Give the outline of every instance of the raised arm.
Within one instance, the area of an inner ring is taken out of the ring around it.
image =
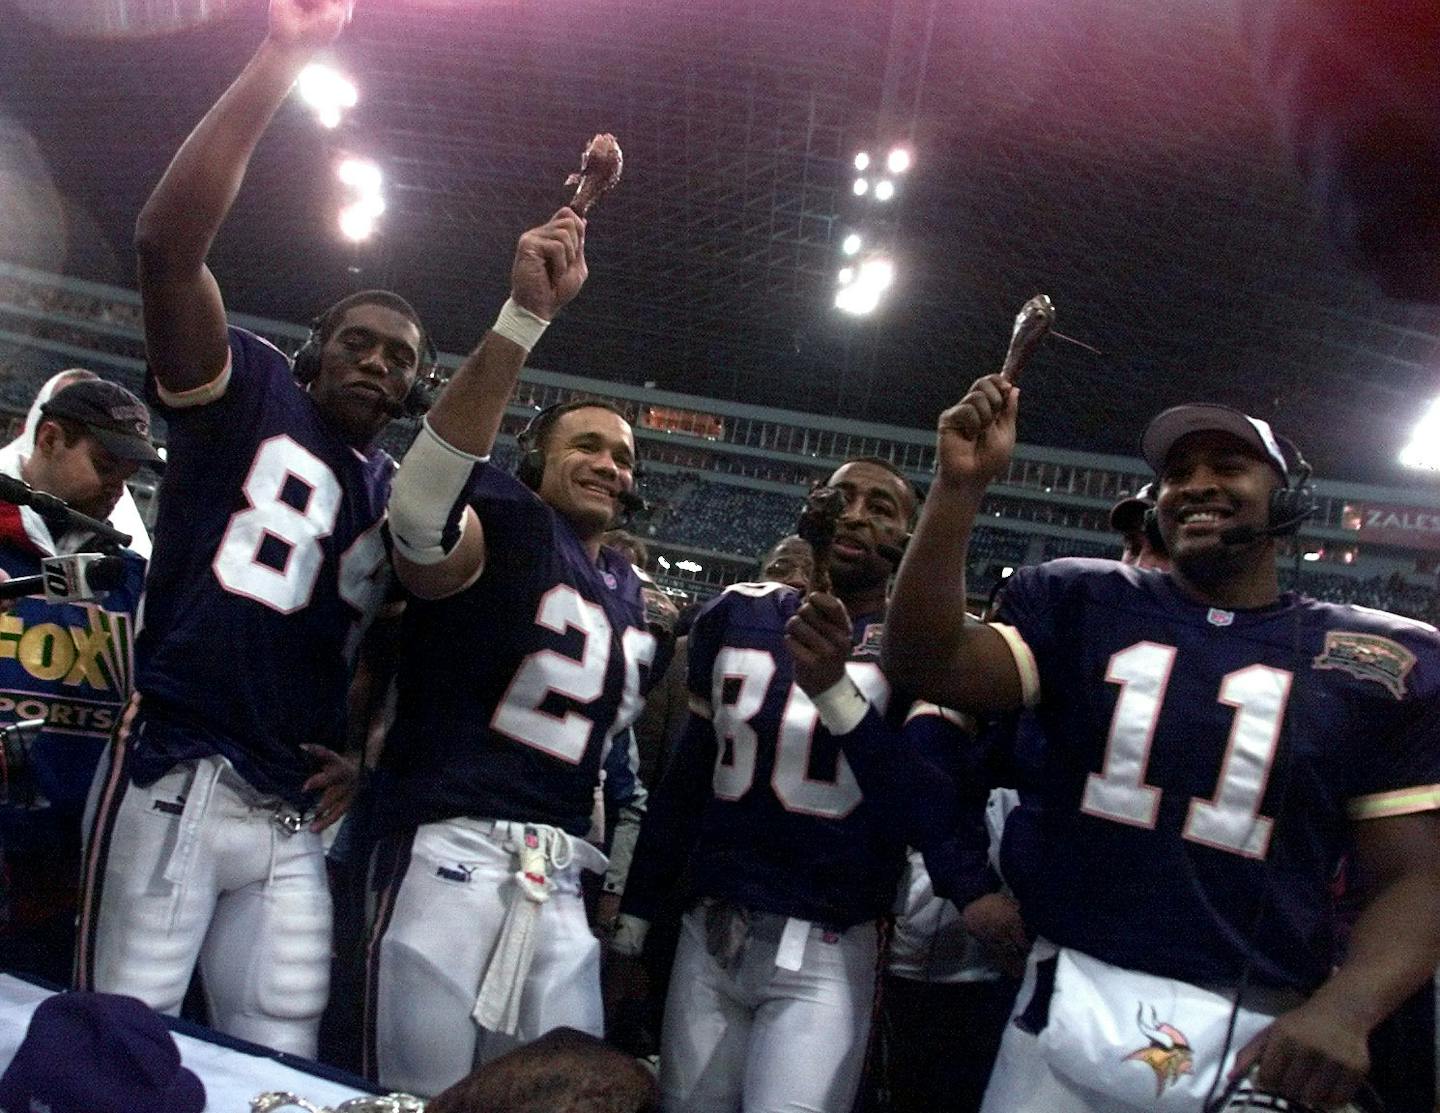
[[[225,314],[219,287],[204,260],[240,188],[254,148],[303,67],[316,51],[333,41],[350,19],[354,0],[271,0],[268,35],[249,64],[186,139],[136,220],[135,241],[149,365],[162,389],[177,394],[215,382],[224,371],[228,357]]]
[[[962,710],[993,711],[1019,707],[1023,696],[1021,675],[1006,639],[995,629],[967,618],[965,572],[971,533],[987,486],[1007,465],[1014,446],[1019,390],[998,374],[978,379],[960,403],[940,415],[937,439],[937,473],[900,567],[887,615],[883,655],[885,673],[899,689],[923,699]]]
[[[544,224],[521,235],[512,269],[512,291],[495,324],[464,361],[425,420],[396,477],[389,508],[397,574],[406,588],[422,598],[442,598],[464,589],[482,573],[485,561],[485,537],[477,515],[459,503],[474,464],[488,458],[527,355],[556,313],[578,293],[588,274],[584,254],[584,221],[566,207]]]

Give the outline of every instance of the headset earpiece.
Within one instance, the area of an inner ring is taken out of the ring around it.
[[[1297,533],[1302,523],[1315,514],[1318,508],[1310,480],[1312,469],[1295,444],[1286,438],[1278,436],[1277,440],[1286,457],[1287,469],[1286,484],[1271,493],[1269,512],[1269,525],[1275,536],[1288,536]]]
[[[317,318],[311,322],[310,331],[306,339],[292,356],[292,372],[296,381],[306,387],[317,378],[321,364],[321,351],[323,346],[322,333],[323,319]]]
[[[1161,555],[1167,554],[1168,550],[1159,526],[1157,510],[1152,506],[1145,511],[1142,521],[1142,528],[1146,539],[1152,550]]]

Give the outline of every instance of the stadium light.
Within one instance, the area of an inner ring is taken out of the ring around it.
[[[692,573],[698,573],[702,571],[702,566],[698,563],[692,560],[684,560],[676,563],[675,568]]]
[[[320,123],[327,128],[334,128],[341,122],[342,110],[352,108],[358,103],[358,92],[354,84],[342,74],[328,66],[313,62],[303,70],[297,80],[297,89],[302,100],[314,110]]]
[[[374,233],[376,216],[366,207],[366,201],[362,200],[343,207],[339,215],[339,225],[341,233],[348,239],[357,243],[366,240]]]
[[[657,562],[661,568],[667,571],[670,569],[671,565],[670,561],[663,555],[659,555],[657,558]]]
[[[875,196],[876,200],[883,202],[890,200],[894,196],[895,188],[893,182],[888,179],[883,179],[876,184],[875,189]]]
[[[898,147],[891,150],[887,158],[887,168],[893,174],[901,174],[907,171],[912,164],[912,156],[910,151],[902,147]]]
[[[894,263],[882,256],[865,260],[848,281],[842,273],[842,286],[836,295],[834,303],[836,308],[853,315],[867,315],[878,307],[883,292],[893,284],[895,274]]]
[[[863,177],[857,177],[853,184],[853,191],[856,196],[862,196],[869,190],[869,183],[867,179]]]
[[[841,249],[845,255],[855,255],[860,249],[862,245],[862,240],[859,234],[855,233],[850,233],[842,241]]]
[[[841,286],[848,284],[853,280],[855,275],[855,268],[850,266],[845,266],[840,269],[837,276],[838,282]]]
[[[870,166],[870,157],[868,153],[861,151],[855,157],[854,162],[854,166],[857,171],[864,171]]]
[[[336,168],[336,175],[341,183],[358,191],[363,195],[377,195],[381,187],[382,177],[380,169],[375,163],[362,159],[350,157],[340,161]]]
[[[1436,399],[1414,428],[1410,441],[1399,455],[1399,461],[1403,466],[1423,470],[1440,471],[1440,399]]]

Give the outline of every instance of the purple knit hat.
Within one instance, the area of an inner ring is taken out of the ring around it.
[[[0,1113],[28,1113],[39,1105],[55,1113],[202,1113],[206,1102],[205,1089],[196,1074],[181,1066],[179,1051],[161,1016],[133,997],[87,992],[57,993],[39,1004],[16,1055],[0,1080]]]

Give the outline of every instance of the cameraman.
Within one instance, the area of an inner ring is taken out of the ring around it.
[[[4,732],[4,759],[0,766],[0,835],[9,890],[6,921],[0,929],[0,968],[34,974],[58,983],[68,982],[73,951],[76,883],[79,875],[82,811],[96,765],[131,690],[131,645],[145,568],[144,559],[126,549],[122,582],[100,603],[50,602],[36,595],[15,599],[0,617],[0,731]],[[97,378],[66,385],[41,405],[33,447],[26,456],[0,460],[0,470],[100,521],[109,517],[139,464],[160,460],[149,438],[149,413],[143,402],[123,387]],[[99,550],[96,539],[62,515],[0,502],[0,570],[6,579],[40,574],[44,557]],[[39,719],[43,726],[16,727]]]

